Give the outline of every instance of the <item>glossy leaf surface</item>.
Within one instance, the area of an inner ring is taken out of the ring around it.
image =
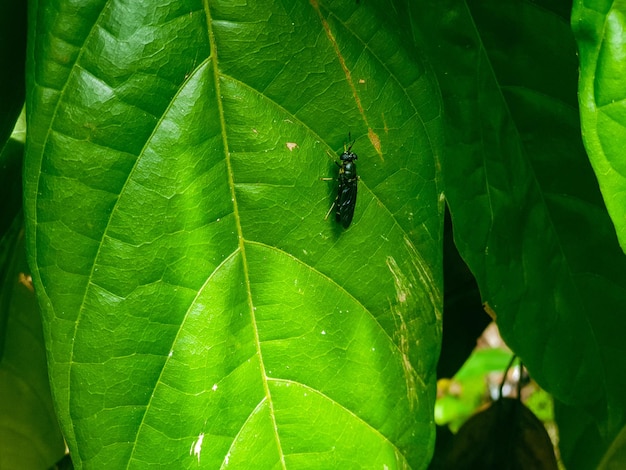
[[[65,1],[32,3],[28,79],[29,134],[25,190],[30,259],[44,315],[57,406],[75,465],[92,468],[231,468],[347,468],[362,465],[421,468],[428,464],[433,442],[434,374],[440,339],[440,289],[441,195],[438,187],[439,109],[429,75],[415,58],[415,45],[399,35],[407,15],[354,3],[194,1],[136,4],[97,1],[79,5]],[[319,178],[338,174],[334,160],[351,133],[359,160],[359,196],[353,223],[347,231],[325,218],[336,188]]]
[[[626,6],[621,2],[608,2],[604,0],[575,0],[572,15],[572,27],[576,37],[580,59],[579,97],[581,113],[581,120],[584,142],[603,194],[605,203],[612,218],[622,249],[626,251],[626,166],[624,162],[623,147],[626,140],[626,114],[624,78],[626,71],[626,58],[623,51],[626,46]]]

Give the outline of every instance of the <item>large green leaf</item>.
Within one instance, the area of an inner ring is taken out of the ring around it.
[[[25,184],[29,254],[40,302],[43,306],[51,375],[59,416],[77,468],[193,467],[282,468],[423,468],[429,460],[433,443],[434,374],[440,339],[441,237],[441,193],[438,187],[439,106],[428,74],[419,62],[412,35],[404,28],[408,16],[386,5],[374,6],[355,3],[194,1],[149,3],[40,1],[32,3],[27,77],[29,129]],[[338,174],[334,161],[351,133],[359,160],[359,193],[353,225],[346,231],[324,216],[332,203],[335,187],[319,178]]]
[[[455,1],[433,2],[416,21],[430,32],[431,57],[437,68],[447,113],[448,151],[444,160],[446,195],[452,215],[457,246],[476,277],[487,309],[496,317],[503,337],[529,368],[532,376],[561,403],[567,404],[580,419],[592,423],[597,440],[588,439],[577,448],[597,452],[599,440],[607,444],[624,424],[626,407],[625,389],[626,347],[623,341],[626,319],[622,314],[626,289],[626,265],[581,142],[576,93],[577,61],[567,11],[555,8],[556,2],[502,1],[461,2]]]
[[[580,62],[579,98],[581,110],[581,119],[584,142],[603,194],[605,203],[612,218],[622,249],[626,251],[626,168],[623,149],[626,138],[626,117],[624,76],[626,76],[626,58],[624,51],[626,47],[626,3],[622,1],[613,2],[605,0],[575,0],[571,22],[577,40]]]

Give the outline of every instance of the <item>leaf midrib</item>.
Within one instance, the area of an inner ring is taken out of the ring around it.
[[[211,11],[207,0],[203,0],[207,23],[208,34],[211,53],[210,58],[212,62],[214,85],[222,135],[223,146],[228,176],[228,183],[233,204],[233,214],[235,219],[239,249],[241,254],[246,294],[256,350],[259,361],[260,373],[264,391],[269,407],[275,439],[282,468],[286,470],[285,460],[276,420],[274,405],[268,383],[268,378],[265,368],[253,302],[250,282],[248,262],[245,247],[241,221],[235,189],[234,176],[228,142],[223,102],[221,96],[217,51]]]

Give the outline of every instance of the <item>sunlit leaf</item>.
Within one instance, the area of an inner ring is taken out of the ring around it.
[[[319,4],[315,1],[235,3],[229,0],[136,4],[98,1],[79,5],[65,1],[33,6],[28,76],[29,134],[25,192],[30,260],[44,317],[57,405],[75,465],[97,468],[197,467],[273,468],[426,467],[432,451],[436,361],[440,343],[441,235],[441,191],[438,185],[439,105],[412,38],[401,35],[408,17],[391,9],[347,1]],[[334,184],[319,179],[337,176],[336,158],[351,135],[360,177],[354,222],[347,230],[324,216],[334,200]]]
[[[626,25],[626,6],[620,2],[607,2],[603,0],[575,0],[572,15],[572,27],[576,37],[580,60],[579,98],[581,111],[582,133],[585,145],[603,194],[605,203],[612,218],[622,249],[626,251],[626,167],[623,156],[623,148],[626,141],[626,115],[624,77],[626,73],[626,57],[623,52],[626,45],[626,36],[624,32]]]

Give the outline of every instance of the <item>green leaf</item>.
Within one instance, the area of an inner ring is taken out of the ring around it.
[[[439,381],[439,391],[435,409],[435,417],[438,425],[449,425],[455,434],[461,425],[485,403],[485,398],[489,396],[488,382],[486,378],[489,373],[496,372],[501,373],[506,370],[512,359],[512,352],[497,348],[476,349],[450,381]]]
[[[576,92],[577,60],[567,12],[553,9],[553,2],[468,2],[431,2],[417,23],[430,33],[427,41],[444,95],[448,149],[444,162],[446,194],[452,216],[457,246],[476,277],[486,309],[496,317],[502,336],[542,387],[581,416],[589,414],[606,447],[625,422],[626,403],[624,374],[615,372],[626,369],[626,350],[623,340],[626,320],[620,313],[626,289],[626,265],[581,142]]]
[[[608,447],[593,416],[579,407],[571,407],[555,402],[555,416],[559,429],[559,450],[563,461],[570,470],[585,470],[591,468],[597,468],[603,454]]]
[[[597,178],[608,210],[614,224],[622,249],[626,251],[626,168],[623,157],[623,144],[626,140],[626,116],[624,82],[626,70],[626,59],[623,52],[626,45],[626,36],[624,32],[626,25],[626,4],[622,2],[608,2],[604,0],[578,1],[574,1],[571,22],[576,38],[580,60],[579,99],[581,111],[581,120],[584,143]]]
[[[28,75],[29,126],[25,194],[30,261],[44,315],[52,381],[62,425],[76,468],[203,467],[274,468],[425,467],[431,457],[434,435],[435,366],[440,343],[442,198],[438,185],[439,111],[430,75],[416,58],[418,46],[398,34],[407,17],[390,9],[344,1],[321,5],[316,2],[235,4],[231,1],[126,4],[103,2],[32,5]],[[358,158],[359,192],[353,224],[347,231],[324,217],[333,201],[335,186],[319,178],[337,176],[336,156],[351,135]]]
[[[600,470],[606,470],[618,468],[626,462],[626,428],[622,428],[622,429],[613,442],[610,447],[598,468]]]
[[[65,446],[55,415],[49,386],[41,321],[28,271],[24,242],[23,219],[20,213],[0,238],[0,417],[0,468],[38,469],[51,467],[65,454]]]

